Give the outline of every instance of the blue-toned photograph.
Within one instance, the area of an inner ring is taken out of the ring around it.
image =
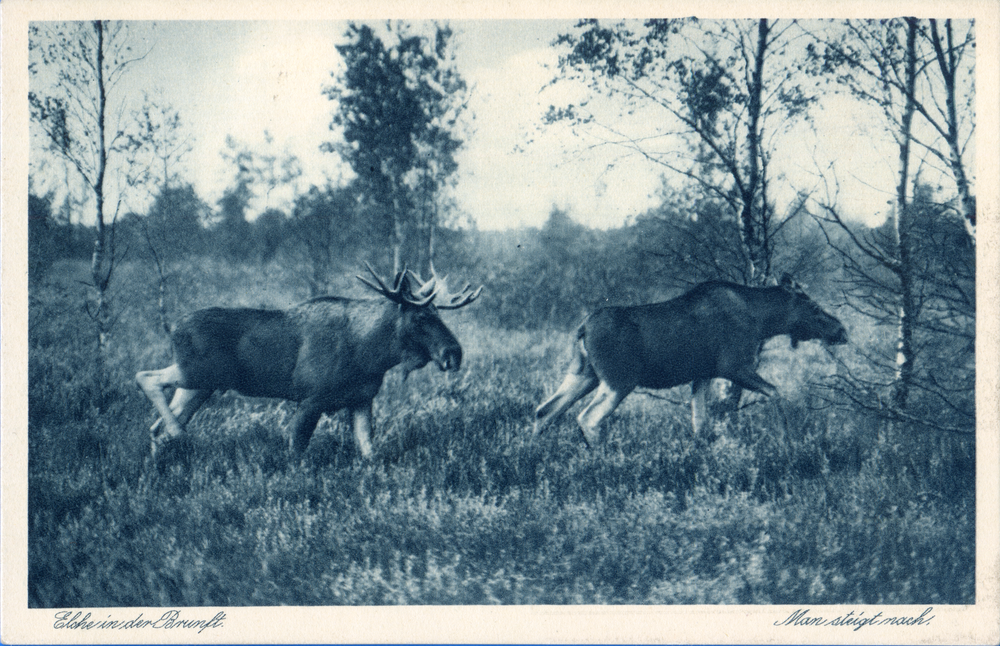
[[[155,621],[162,614],[121,609],[157,607],[221,624],[223,606],[788,606],[768,621],[799,625],[831,604],[852,605],[851,621],[868,621],[863,604],[914,606],[906,614],[930,622],[931,607],[977,603],[976,497],[977,23],[966,17],[882,19],[636,19],[248,21],[30,21],[28,37],[27,354],[27,602],[67,626],[79,608],[106,608],[109,621]]]

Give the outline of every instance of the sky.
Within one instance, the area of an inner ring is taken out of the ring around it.
[[[495,20],[487,21],[452,21],[457,67],[471,88],[466,144],[460,152],[455,198],[459,207],[481,230],[541,225],[553,207],[564,209],[577,221],[599,228],[616,227],[657,205],[662,170],[642,158],[611,146],[593,146],[600,133],[573,132],[566,126],[541,127],[541,117],[549,105],[580,99],[582,90],[567,83],[546,87],[556,74],[557,54],[550,42],[573,26],[572,20]],[[297,155],[304,171],[297,190],[351,175],[333,154],[320,151],[320,144],[335,137],[329,128],[334,104],[321,93],[342,63],[334,45],[344,42],[345,22],[174,22],[135,24],[135,50],[149,52],[122,80],[121,93],[134,101],[146,91],[175,108],[194,137],[194,148],[185,160],[184,176],[208,204],[215,205],[234,174],[221,155],[228,135],[252,149],[263,150],[265,130],[271,137],[270,151]],[[884,134],[847,102],[830,102],[816,116],[816,127],[789,139],[775,165],[777,194],[791,200],[795,189],[816,185],[816,166],[837,158],[842,203],[847,213],[876,220],[886,213],[895,160]],[[259,199],[254,208],[288,208],[294,188]],[[141,203],[127,206],[141,212]]]

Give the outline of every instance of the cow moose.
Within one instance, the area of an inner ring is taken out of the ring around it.
[[[438,315],[438,310],[458,309],[478,299],[483,287],[471,292],[468,283],[459,293],[449,294],[445,280],[434,275],[425,283],[408,269],[397,273],[390,289],[368,265],[375,283],[361,276],[356,277],[383,297],[375,300],[328,296],[311,299],[287,310],[212,307],[195,311],[178,322],[172,334],[175,363],[164,369],[138,372],[135,379],[160,416],[151,428],[153,457],[165,443],[182,435],[186,423],[215,390],[234,390],[246,396],[280,398],[300,403],[292,422],[290,447],[298,455],[305,451],[321,415],[347,408],[352,412],[355,443],[363,458],[372,457],[372,404],[387,371],[402,363],[404,376],[434,360],[441,370],[459,370],[462,358],[462,347]],[[177,388],[168,406],[165,392],[168,387]]]
[[[816,339],[829,344],[847,343],[847,335],[843,325],[813,302],[787,274],[778,286],[757,288],[717,281],[701,283],[673,300],[645,305],[601,308],[588,316],[575,332],[571,365],[556,393],[535,410],[535,437],[576,402],[596,388],[598,392],[577,418],[587,445],[594,448],[600,441],[600,424],[635,387],[663,389],[693,382],[692,421],[696,433],[703,422],[704,391],[712,378],[726,378],[741,387],[770,396],[777,394],[776,388],[758,375],[755,368],[763,341],[775,336],[789,334],[793,348],[801,341]]]

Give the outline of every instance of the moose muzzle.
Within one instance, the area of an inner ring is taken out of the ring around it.
[[[460,347],[455,347],[447,348],[441,351],[435,360],[439,367],[443,371],[455,371],[461,368],[462,356],[462,351]]]

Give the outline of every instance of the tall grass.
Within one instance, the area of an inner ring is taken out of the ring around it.
[[[120,317],[103,376],[94,371],[95,344],[72,283],[76,265],[54,267],[49,283],[31,294],[29,426],[29,602],[34,607],[182,605],[700,603],[968,603],[974,601],[975,452],[971,438],[893,430],[861,412],[823,406],[807,384],[821,380],[834,364],[808,343],[792,353],[785,339],[767,345],[761,370],[782,391],[780,399],[750,401],[733,427],[713,438],[692,435],[686,405],[688,390],[631,395],[607,422],[604,447],[587,451],[571,414],[535,441],[531,436],[532,410],[559,384],[568,356],[568,333],[497,330],[476,322],[473,307],[443,315],[465,348],[463,369],[451,375],[426,367],[404,382],[393,370],[375,402],[376,458],[367,463],[356,454],[344,414],[323,419],[303,461],[289,459],[285,435],[295,404],[218,393],[191,422],[185,450],[167,464],[153,465],[147,457],[152,409],[131,383],[136,370],[164,366],[170,361],[169,341],[158,327],[152,273],[127,264],[120,275]],[[199,280],[173,287],[172,316],[209,304],[285,306],[305,296],[305,288],[287,274],[204,263],[186,269]]]

